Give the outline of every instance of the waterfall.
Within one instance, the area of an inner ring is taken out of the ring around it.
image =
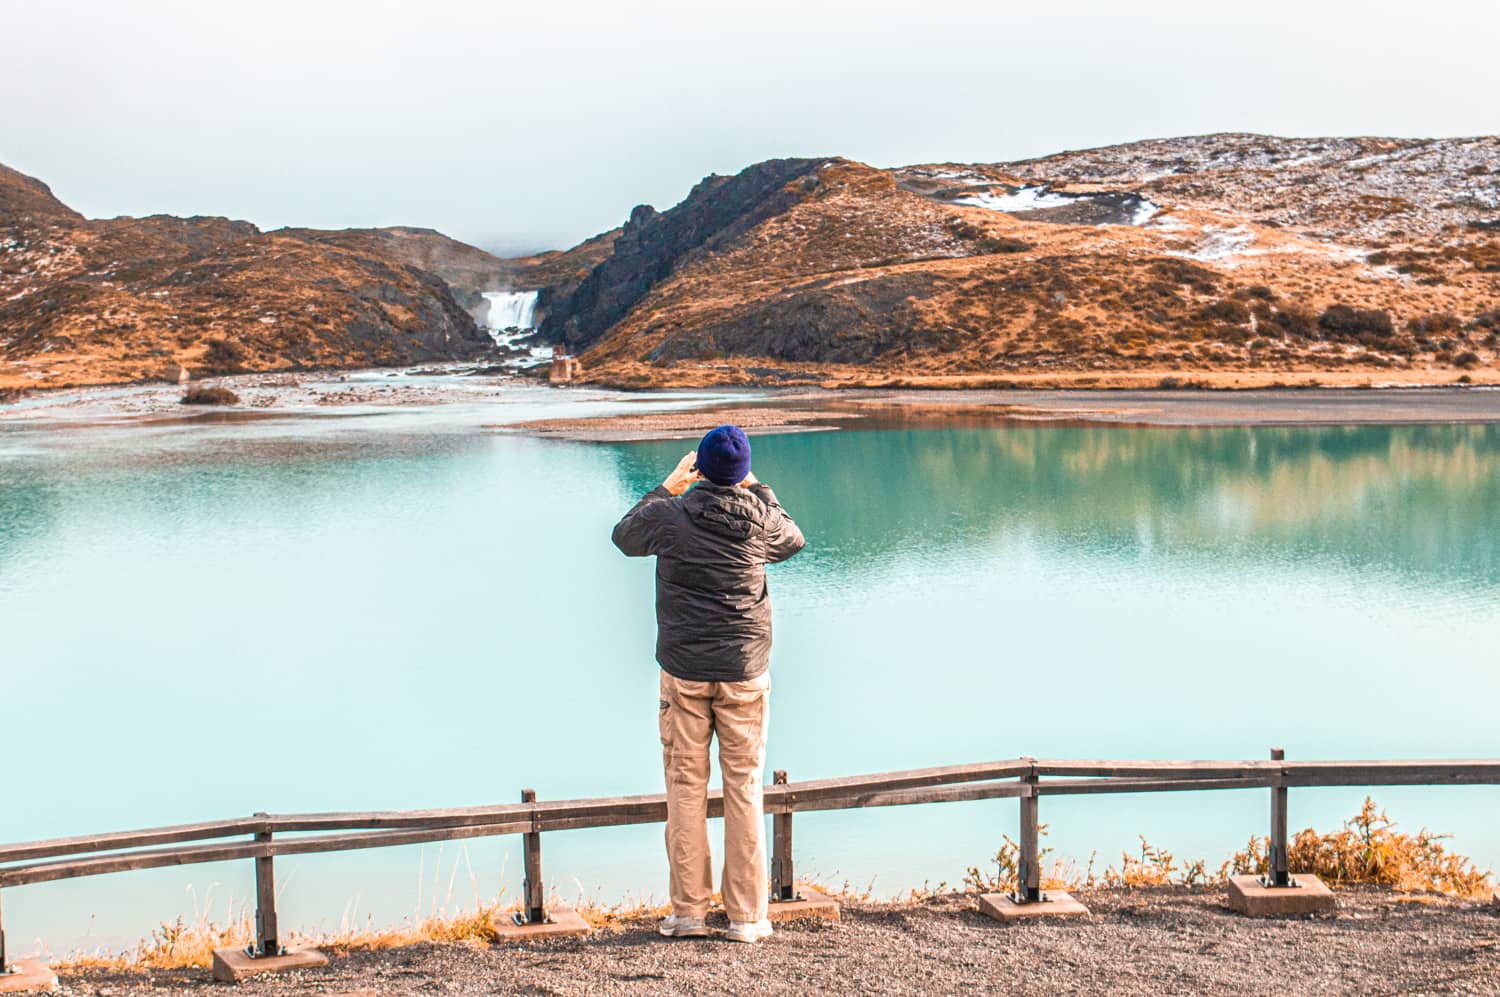
[[[534,314],[538,296],[538,291],[498,292],[484,292],[482,296],[490,303],[486,325],[491,330],[505,330],[512,329],[531,330],[534,324]]]

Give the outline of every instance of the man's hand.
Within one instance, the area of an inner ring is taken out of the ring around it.
[[[748,487],[759,483],[753,472],[747,474],[746,478],[739,483],[739,487]]]
[[[690,451],[681,459],[676,467],[663,482],[663,486],[674,496],[680,496],[694,484],[702,479],[702,475],[696,470],[695,466],[697,455],[695,451]]]

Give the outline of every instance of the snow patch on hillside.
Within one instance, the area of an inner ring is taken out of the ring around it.
[[[954,203],[980,207],[1008,213],[1028,211],[1067,206],[1077,200],[1076,196],[1050,193],[1045,185],[1031,185],[1022,187],[1012,193],[997,194],[993,191],[984,191],[954,199]]]
[[[1109,204],[1128,213],[1117,223],[1135,226],[1146,225],[1162,208],[1148,199],[1134,194],[1123,195],[1118,193],[1080,194],[1053,191],[1048,184],[1026,185],[1014,190],[1006,189],[981,191],[952,199],[954,204],[979,207],[1006,213],[1020,213],[1062,208],[1085,203]]]
[[[1254,241],[1254,234],[1243,225],[1227,229],[1215,229],[1211,227],[1204,227],[1205,235],[1193,249],[1184,251],[1168,251],[1167,255],[1176,256],[1206,262],[1218,261],[1245,254],[1249,247]]]

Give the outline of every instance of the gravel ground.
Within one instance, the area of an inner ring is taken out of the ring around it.
[[[237,988],[239,994],[479,995],[502,994],[758,994],[802,993],[933,994],[981,993],[1153,995],[1164,994],[1500,994],[1500,906],[1426,897],[1411,900],[1375,887],[1340,890],[1337,916],[1251,920],[1226,910],[1220,889],[1159,888],[1078,893],[1092,911],[1090,918],[1001,925],[976,912],[974,896],[952,895],[910,904],[847,904],[842,923],[805,922],[781,927],[773,937],[752,947],[715,939],[670,941],[657,938],[650,922],[633,925],[623,932],[516,947],[424,945],[338,957],[325,969],[248,981]],[[116,996],[225,990],[199,971],[63,976],[63,994]]]

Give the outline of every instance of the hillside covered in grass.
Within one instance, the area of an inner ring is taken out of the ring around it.
[[[1353,374],[1357,383],[1495,380],[1500,338],[1500,140],[1286,139],[1252,135],[1216,135],[1139,143],[1014,163],[924,165],[883,170],[840,158],[768,161],[732,177],[707,177],[682,203],[664,212],[638,206],[606,259],[570,295],[557,295],[542,330],[585,356],[587,377],[617,383],[1037,383],[1193,383],[1306,383],[1300,375]]]
[[[339,239],[340,234],[290,230],[263,232],[248,222],[210,217],[85,218],[58,201],[44,183],[0,165],[0,391],[153,379],[180,364],[197,376],[252,371],[376,366],[473,357],[491,348],[492,341],[455,296],[455,289],[394,239]],[[431,232],[420,241],[489,255]]]

